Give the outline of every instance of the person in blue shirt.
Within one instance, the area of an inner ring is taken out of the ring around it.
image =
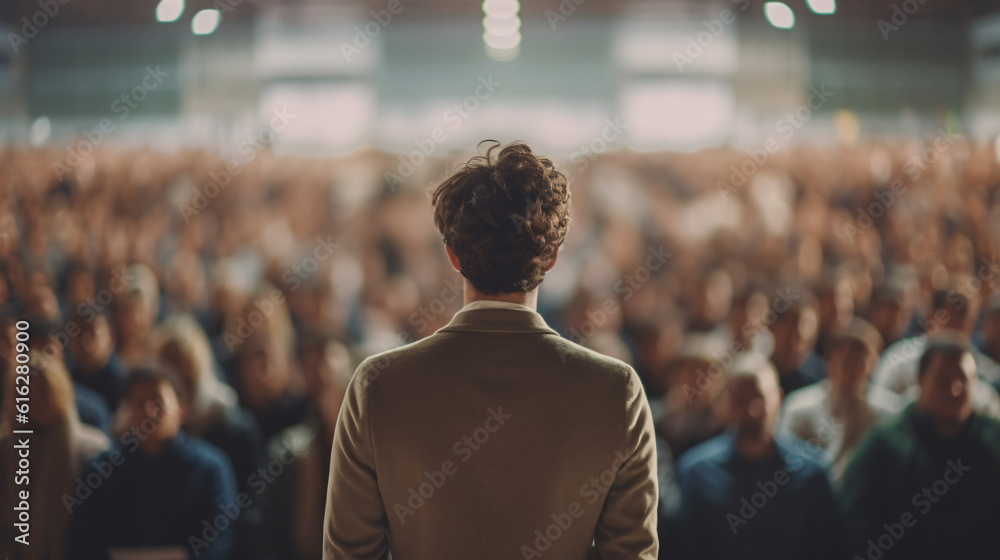
[[[112,414],[107,407],[104,400],[95,392],[86,386],[74,381],[73,383],[74,395],[79,419],[85,424],[95,427],[107,435],[111,434]]]
[[[68,339],[69,358],[67,362],[76,384],[85,386],[100,396],[109,410],[116,411],[121,401],[125,372],[124,367],[114,351],[115,342],[106,316],[102,313],[95,313],[90,310],[85,310],[90,313],[74,314],[67,324],[80,331]]]
[[[773,319],[768,326],[773,336],[774,344],[771,352],[770,359],[779,375],[779,383],[784,397],[794,391],[825,379],[827,375],[825,361],[813,350],[818,336],[819,320],[818,305],[815,296],[804,288],[794,286],[783,290],[777,289],[779,296],[774,299],[768,313],[773,313]],[[769,316],[765,314],[765,323]]]
[[[235,537],[234,525],[243,509],[238,503],[235,481],[231,466],[221,451],[198,439],[187,436],[181,428],[184,415],[180,394],[184,387],[173,373],[160,366],[141,366],[128,374],[123,391],[129,426],[110,451],[98,457],[79,476],[86,488],[79,488],[65,501],[72,514],[69,553],[70,559],[101,560],[109,557],[109,550],[169,550],[181,552],[191,558],[222,560],[230,557]]]
[[[43,360],[57,362],[64,365],[67,361],[64,345],[75,340],[59,323],[40,317],[30,317],[26,320],[30,326],[28,330],[30,343],[32,347],[31,355],[36,356]],[[113,410],[109,408],[102,396],[77,379],[73,379],[72,384],[77,413],[81,422],[98,429],[107,435],[111,435],[111,430]],[[14,323],[12,318],[8,324],[13,329]],[[13,344],[13,331],[10,331],[10,340]]]
[[[676,477],[681,493],[681,503],[676,521],[679,528],[678,559],[766,559],[770,560],[829,559],[842,557],[841,526],[832,493],[827,467],[819,461],[823,451],[818,447],[793,438],[776,438],[774,434],[781,407],[781,390],[774,366],[761,354],[747,353],[736,359],[727,382],[729,427],[726,432],[688,451],[678,462]]]

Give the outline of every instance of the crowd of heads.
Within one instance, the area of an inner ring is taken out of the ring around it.
[[[372,151],[333,159],[259,154],[233,175],[223,155],[199,151],[167,153],[102,149],[69,171],[53,169],[56,150],[0,149],[0,315],[4,424],[13,426],[15,323],[28,321],[33,385],[30,424],[39,434],[58,427],[64,444],[78,454],[80,426],[95,428],[112,447],[130,433],[152,453],[181,433],[213,443],[227,457],[238,487],[246,489],[276,443],[305,426],[314,461],[327,461],[338,411],[354,368],[367,356],[432,335],[462,306],[462,277],[483,295],[539,289],[538,310],[552,327],[575,342],[628,362],[640,375],[672,461],[728,428],[748,435],[776,432],[787,396],[822,381],[845,397],[865,393],[888,349],[922,334],[930,338],[914,357],[921,401],[935,415],[960,418],[974,408],[970,394],[978,376],[970,349],[991,360],[1000,359],[1000,166],[993,148],[950,135],[944,143],[934,139],[874,142],[852,146],[794,147],[775,155],[748,176],[736,173],[748,156],[728,147],[687,154],[609,153],[581,164],[536,157],[526,145],[489,145],[472,161],[464,154],[426,162],[402,182],[386,177],[396,157]],[[303,532],[283,524],[284,534],[242,535],[291,545],[297,558],[318,557],[319,545],[296,541]],[[294,500],[273,499],[274,508],[311,508],[293,488]],[[100,438],[91,433],[86,450],[100,449]],[[995,391],[980,370],[980,386]],[[70,485],[77,467],[61,474]]]

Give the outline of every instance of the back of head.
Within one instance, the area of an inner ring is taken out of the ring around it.
[[[461,265],[461,272],[479,292],[490,295],[501,293],[530,292],[538,286],[568,231],[570,207],[570,194],[565,176],[555,169],[550,159],[538,156],[524,143],[512,143],[502,147],[495,141],[485,141],[490,144],[485,154],[472,158],[435,190],[432,197],[435,224]]]

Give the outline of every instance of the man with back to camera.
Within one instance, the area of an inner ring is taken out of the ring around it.
[[[538,286],[554,262],[569,225],[570,195],[565,176],[521,142],[503,146],[492,140],[485,154],[474,157],[438,187],[433,196],[434,217],[452,264],[464,277],[464,306],[444,328],[425,339],[369,358],[356,369],[338,419],[331,461],[323,544],[324,560],[452,558],[571,560],[625,558],[652,560],[657,557],[656,516],[657,491],[655,442],[649,407],[636,372],[624,363],[601,355],[559,337],[536,311]]]

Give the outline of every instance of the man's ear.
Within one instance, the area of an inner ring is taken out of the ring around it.
[[[461,267],[459,261],[457,257],[450,246],[446,245],[446,251],[450,261],[454,269],[459,272],[461,271]]]

